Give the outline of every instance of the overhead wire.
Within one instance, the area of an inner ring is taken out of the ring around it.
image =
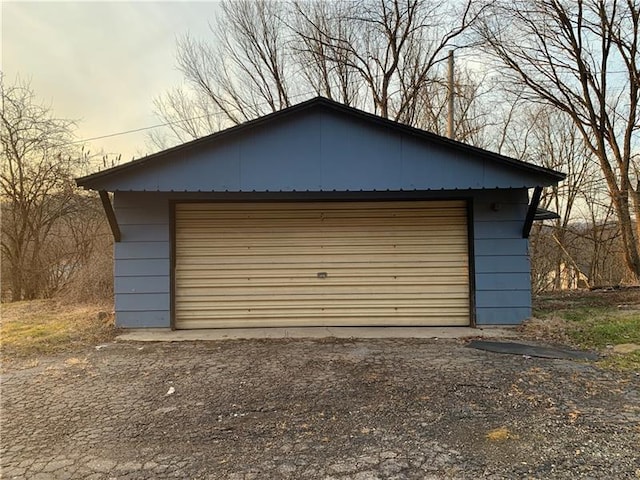
[[[147,131],[159,128],[166,127],[196,120],[218,116],[226,114],[226,112],[220,111],[205,114],[187,118],[159,123],[152,125],[121,131],[92,137],[84,138],[69,142],[65,145],[72,145],[79,144],[136,133]],[[482,60],[477,57],[466,57],[474,63],[478,63],[482,65],[495,67],[495,63],[486,60]],[[296,99],[302,97],[309,97],[318,93],[313,91],[308,91],[291,95],[289,99]],[[256,103],[249,106],[255,108],[269,106],[269,102],[264,102]],[[238,113],[242,110],[239,108],[230,108],[226,111],[231,112]],[[620,71],[610,71],[611,74],[617,74],[628,73],[621,69]],[[355,83],[357,79],[352,82]]]

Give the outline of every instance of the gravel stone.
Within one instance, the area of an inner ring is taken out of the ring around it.
[[[73,352],[74,357],[86,359],[81,368],[68,361],[70,354],[41,357],[37,362],[9,362],[0,378],[0,410],[1,414],[0,459],[2,478],[57,479],[161,479],[165,478],[216,479],[354,479],[358,480],[487,479],[564,479],[587,478],[635,479],[640,477],[640,374],[607,372],[587,363],[504,355],[464,348],[464,341],[412,339],[314,340],[279,339],[211,342],[149,343],[116,343],[104,348]],[[177,393],[165,397],[169,385]]]

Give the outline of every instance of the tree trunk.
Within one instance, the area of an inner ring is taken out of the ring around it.
[[[623,243],[625,247],[625,262],[634,276],[636,281],[640,281],[640,247],[637,234],[638,230],[637,220],[635,228],[630,213],[630,208],[628,200],[621,195],[614,196],[613,199],[620,226]]]

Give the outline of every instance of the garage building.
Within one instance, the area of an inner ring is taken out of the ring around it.
[[[320,97],[214,134],[77,180],[79,186],[99,191],[115,237],[115,306],[118,327],[169,327],[180,329],[282,326],[459,326],[518,324],[531,314],[530,267],[528,256],[528,234],[535,217],[541,189],[565,178],[561,173],[473,147],[372,115]]]

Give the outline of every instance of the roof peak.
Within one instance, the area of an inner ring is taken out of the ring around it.
[[[323,96],[317,96],[294,105],[216,132],[111,168],[76,179],[77,185],[89,188],[95,188],[93,184],[105,178],[124,173],[129,170],[139,168],[151,161],[169,157],[176,153],[200,147],[232,136],[256,127],[280,121],[290,116],[319,108],[323,108],[361,121],[380,126],[466,153],[471,155],[489,159],[495,162],[531,172],[548,176],[551,182],[556,182],[565,178],[565,174],[543,167],[509,157],[461,142],[424,130],[401,123],[336,101]]]

